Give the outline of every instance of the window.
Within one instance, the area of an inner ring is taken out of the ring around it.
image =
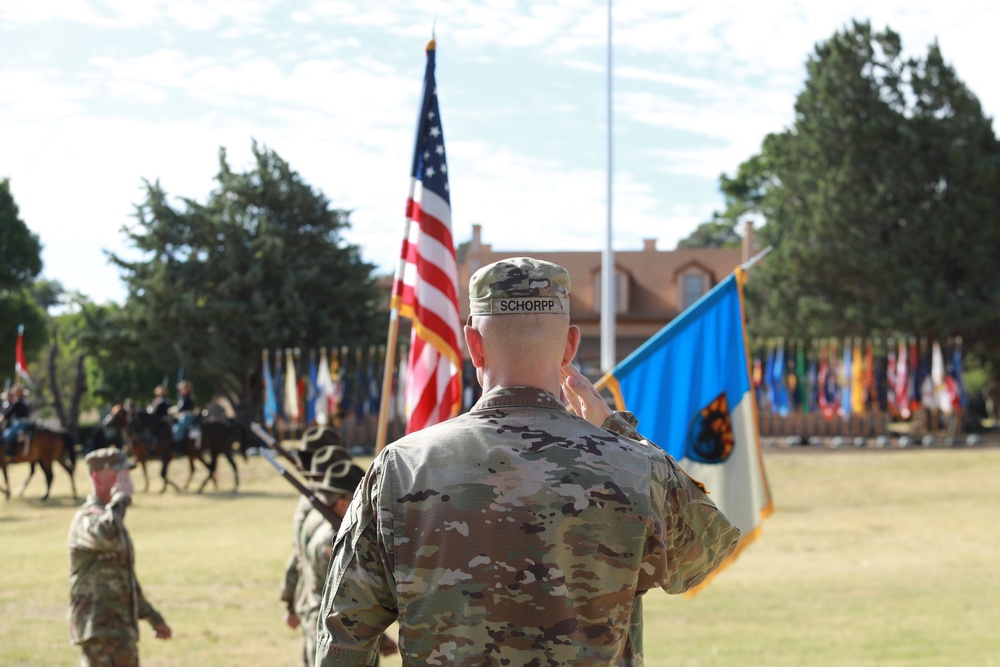
[[[705,276],[699,273],[687,273],[682,276],[682,292],[681,309],[684,310],[694,304],[706,291],[706,284]]]

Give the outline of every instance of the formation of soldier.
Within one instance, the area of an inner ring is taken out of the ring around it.
[[[303,636],[302,665],[312,667],[315,658],[318,614],[334,539],[356,489],[364,474],[364,469],[354,463],[336,430],[330,427],[317,427],[307,431],[294,455],[313,495],[333,512],[324,516],[307,496],[301,496],[293,514],[293,548],[285,569],[280,598],[286,605],[284,620],[288,627],[301,629]],[[382,655],[390,655],[396,651],[395,641],[384,636],[381,647]]]

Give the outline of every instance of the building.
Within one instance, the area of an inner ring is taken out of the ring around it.
[[[657,250],[655,239],[645,239],[641,251],[615,251],[614,256],[617,305],[615,357],[619,362],[750,257],[753,246],[752,227],[748,223],[742,248],[713,248]],[[585,372],[592,377],[600,374],[600,328],[602,253],[598,251],[561,251],[513,250],[495,251],[490,244],[483,242],[481,225],[473,224],[472,238],[458,266],[460,321],[464,323],[469,313],[468,286],[471,275],[483,266],[507,257],[530,256],[560,264],[569,270],[572,279],[571,302],[571,322],[580,327],[582,335],[579,358]]]

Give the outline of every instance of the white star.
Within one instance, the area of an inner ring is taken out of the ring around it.
[[[444,149],[442,144],[438,144],[435,149],[435,153],[439,155],[443,155],[444,153]]]
[[[428,160],[430,157],[431,156],[430,151],[425,151],[423,156],[424,158],[424,160]]]
[[[427,116],[431,121],[435,116],[435,114],[433,110],[431,110],[432,111],[429,111]]]
[[[435,126],[432,126],[429,132],[431,136],[436,138],[436,137],[440,136],[440,131],[439,127]]]
[[[429,178],[433,177],[435,173],[435,171],[433,167],[428,167],[425,171],[425,175]]]
[[[440,168],[440,169],[443,174],[446,174],[447,172],[447,165],[444,163],[443,162]]]
[[[444,187],[444,188],[446,191],[450,190],[449,184],[446,181]]]

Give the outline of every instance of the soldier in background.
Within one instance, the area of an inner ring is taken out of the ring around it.
[[[305,652],[306,664],[312,666],[315,658],[318,615],[324,587],[326,582],[333,542],[341,525],[320,518],[313,526],[303,528],[303,610],[301,614],[305,637]],[[334,514],[343,519],[353,498],[354,493],[364,474],[364,469],[347,460],[340,461],[329,467],[320,480],[312,482],[311,486],[316,496],[325,504],[332,509]],[[383,636],[379,649],[382,656],[391,655],[398,650],[394,641],[387,636]],[[313,512],[310,516],[319,516],[319,512]]]
[[[734,551],[740,534],[694,481],[662,449],[637,435],[632,416],[611,412],[593,386],[572,367],[581,331],[569,323],[569,275],[563,267],[530,258],[513,258],[482,267],[470,278],[470,319],[463,333],[484,394],[469,413],[408,435],[382,450],[365,475],[336,540],[320,613],[316,667],[372,664],[383,630],[398,618],[401,664],[624,665],[642,664],[642,595],[653,587],[679,594],[699,584]],[[559,399],[562,389],[580,418],[570,413]]]
[[[293,517],[293,551],[286,565],[280,599],[287,605],[283,621],[291,629],[303,628],[303,666],[312,667],[306,656],[311,651],[309,645],[310,639],[306,627],[301,625],[307,601],[303,578],[305,544],[317,525],[325,520],[315,509],[307,497],[300,495]],[[351,460],[350,454],[340,445],[341,441],[335,430],[330,428],[307,431],[301,445],[295,453],[307,483],[321,480],[327,469],[337,462]]]
[[[133,489],[128,470],[135,465],[124,452],[115,448],[103,448],[90,453],[86,458],[94,490],[75,514],[69,531],[68,546],[70,561],[70,599],[69,618],[71,641],[82,647],[84,667],[138,667],[139,619],[147,620],[153,627],[157,639],[170,639],[173,633],[162,616],[146,599],[135,575],[134,546],[124,523],[125,512],[131,503]]]

